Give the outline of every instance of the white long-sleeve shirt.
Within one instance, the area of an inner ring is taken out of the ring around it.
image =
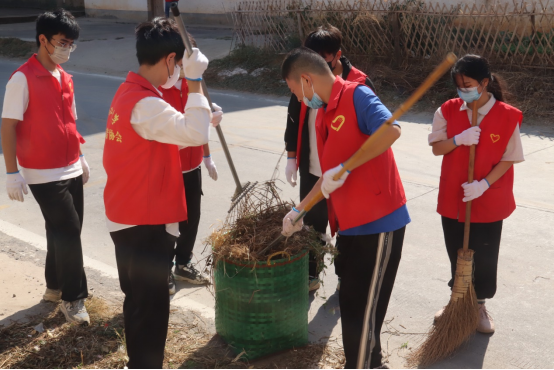
[[[131,119],[132,127],[138,135],[147,140],[152,140],[168,144],[173,144],[183,147],[204,145],[209,141],[210,123],[212,113],[207,100],[203,95],[196,93],[189,93],[184,115],[162,99],[162,93],[156,90],[161,97],[148,97],[139,101],[132,110]],[[109,232],[114,232],[136,226],[116,223],[106,219]],[[178,223],[166,224],[166,232],[178,237],[179,233]]]

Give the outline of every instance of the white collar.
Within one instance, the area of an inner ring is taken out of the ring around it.
[[[488,93],[489,97],[489,99],[486,104],[479,108],[478,110],[478,114],[483,116],[489,113],[489,112],[492,108],[496,102],[496,100],[493,94],[492,93]],[[472,109],[468,107],[466,102],[464,101],[460,108],[460,111],[466,110],[470,110]]]

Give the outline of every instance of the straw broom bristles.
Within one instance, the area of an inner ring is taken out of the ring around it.
[[[459,249],[458,254],[457,265],[454,284],[450,301],[444,310],[442,314],[431,328],[424,343],[409,355],[407,359],[409,367],[426,367],[448,357],[476,331],[478,324],[478,304],[472,280],[473,270],[473,250],[467,250]]]

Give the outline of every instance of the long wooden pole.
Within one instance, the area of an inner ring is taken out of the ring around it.
[[[463,248],[464,252],[468,251],[469,247],[470,225],[471,221],[471,217],[472,201],[468,201],[466,204],[466,213],[465,218],[464,231]],[[469,149],[469,154],[468,177],[468,184],[472,183],[474,179],[474,173],[475,151],[476,150],[475,145],[471,145]],[[473,127],[477,125],[477,118],[478,114],[477,101],[474,101],[472,105],[472,115],[471,126]]]

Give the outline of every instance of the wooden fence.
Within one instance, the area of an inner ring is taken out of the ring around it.
[[[449,50],[460,56],[469,53],[476,53],[486,57],[497,65],[547,68],[554,69],[554,0],[540,0],[532,2],[516,1],[509,3],[505,1],[486,6],[466,5],[449,6],[413,0],[379,0],[361,1],[349,0],[322,2],[265,0],[261,1],[245,1],[238,3],[232,13],[237,43],[271,49],[278,53],[284,53],[301,44],[306,35],[320,25],[330,24],[339,28],[343,34],[343,52],[348,56],[382,60],[397,64],[419,61],[423,63],[443,57]]]

